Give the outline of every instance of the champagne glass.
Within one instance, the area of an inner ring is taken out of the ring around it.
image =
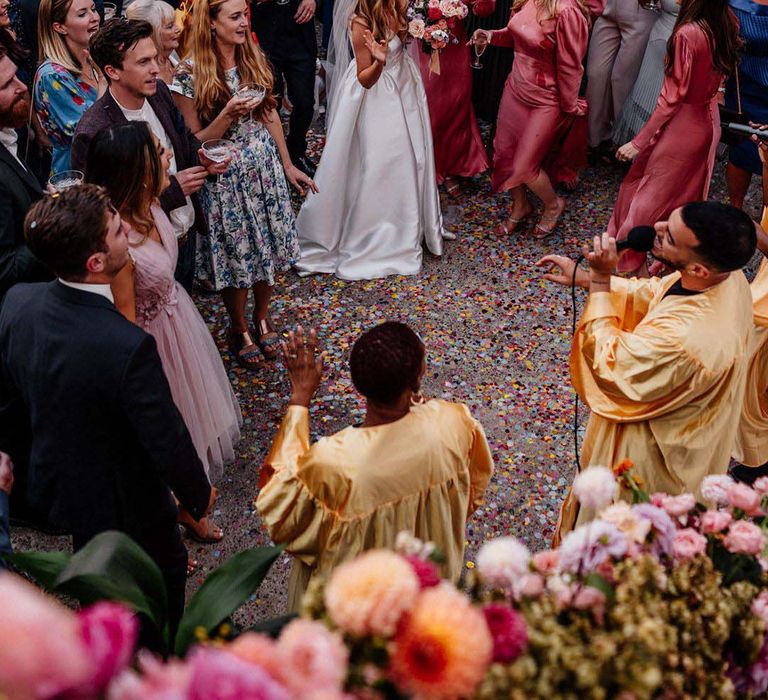
[[[266,94],[266,89],[264,86],[257,84],[244,84],[239,86],[236,93],[238,97],[242,97],[251,100],[256,100],[258,105],[263,101]],[[249,115],[249,120],[252,121],[252,109]]]
[[[117,11],[117,7],[115,3],[107,2],[103,2],[103,16],[105,22],[115,17]]]
[[[202,149],[205,156],[212,161],[216,163],[221,163],[231,156],[235,145],[230,140],[224,139],[213,139],[202,142]]]
[[[473,41],[472,45],[474,53],[473,57],[470,64],[473,69],[482,69],[483,65],[480,60],[480,58],[484,52],[487,47],[487,42],[480,44]]]
[[[54,175],[48,180],[48,184],[55,193],[60,193],[68,189],[82,184],[84,180],[84,175],[82,171],[76,170],[67,170]]]

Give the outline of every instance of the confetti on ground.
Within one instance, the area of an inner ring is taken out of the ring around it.
[[[427,395],[466,403],[485,428],[495,457],[496,471],[486,495],[486,503],[468,523],[468,569],[478,545],[489,538],[510,534],[522,538],[532,549],[544,549],[553,532],[560,504],[572,476],[574,461],[572,424],[574,399],[568,376],[567,359],[570,346],[571,306],[569,291],[544,282],[534,262],[550,251],[576,256],[582,243],[606,226],[623,172],[618,165],[602,165],[586,170],[578,190],[569,196],[565,215],[556,233],[545,241],[536,241],[523,230],[510,236],[498,235],[495,227],[507,213],[508,195],[491,196],[487,176],[465,184],[459,201],[443,203],[457,240],[449,243],[441,260],[427,255],[420,275],[350,283],[326,275],[302,279],[290,271],[279,280],[272,314],[280,331],[299,323],[316,327],[323,347],[329,351],[326,376],[310,412],[314,437],[332,433],[362,418],[363,408],[351,385],[346,364],[351,345],[362,330],[390,318],[410,323],[426,342],[429,366],[423,392]],[[191,553],[201,564],[189,581],[190,594],[216,565],[238,551],[270,542],[253,507],[259,467],[283,414],[290,388],[279,362],[256,374],[237,367],[225,346],[225,311],[219,297],[199,295],[197,302],[215,337],[243,409],[244,424],[237,462],[227,468],[221,484],[217,520],[227,533],[222,544],[206,547],[186,540]],[[243,624],[284,612],[289,561],[286,555],[277,562],[264,584],[237,618]],[[67,548],[67,538],[52,538],[21,530],[13,534],[16,548]],[[719,163],[712,196],[723,200],[722,167]],[[761,193],[753,185],[748,208],[753,215]],[[310,155],[318,161],[321,139],[313,138]]]

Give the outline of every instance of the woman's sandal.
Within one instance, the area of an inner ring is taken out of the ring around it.
[[[274,360],[279,358],[281,341],[280,337],[276,331],[272,328],[269,319],[264,319],[258,320],[254,318],[254,323],[257,333],[257,342],[260,349],[264,356],[268,360]]]
[[[529,208],[525,214],[518,218],[513,218],[511,217],[497,226],[497,233],[500,235],[509,235],[515,231],[518,225],[527,220],[531,215],[533,211],[533,208],[529,206]]]
[[[457,198],[461,194],[461,189],[460,185],[457,180],[451,177],[446,177],[444,180],[444,184],[447,194],[453,198]]]
[[[546,226],[542,225],[547,215],[545,213],[540,221],[535,227],[533,237],[538,240],[542,240],[552,234],[556,229],[566,205],[566,201],[562,198],[558,198],[559,206],[558,211],[550,226]]]
[[[195,541],[204,544],[214,544],[220,542],[224,536],[223,530],[211,520],[209,516],[205,516],[201,520],[197,521],[192,520],[191,516],[183,512],[180,512],[178,522],[186,531],[189,537]]]
[[[197,569],[199,565],[198,560],[193,558],[194,557],[189,556],[187,562],[187,567],[186,571],[187,577],[191,576]]]
[[[239,365],[247,369],[252,370],[260,368],[264,363],[264,356],[259,346],[252,339],[249,331],[241,332],[237,332],[230,328],[228,332],[228,342],[230,351]]]

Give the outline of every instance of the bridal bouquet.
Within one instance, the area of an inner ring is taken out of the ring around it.
[[[453,32],[457,21],[463,20],[470,10],[463,0],[415,0],[408,6],[408,32],[410,36],[421,41],[424,52],[432,54],[430,62],[430,70],[435,74],[440,74],[439,57],[439,52],[451,43],[458,44],[458,40]]]

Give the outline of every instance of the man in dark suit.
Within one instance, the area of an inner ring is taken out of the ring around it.
[[[153,337],[123,317],[113,305],[109,283],[129,260],[127,230],[103,189],[88,183],[42,199],[33,206],[27,218],[26,235],[30,248],[59,278],[51,283],[19,284],[10,290],[0,313],[0,449],[17,461],[17,433],[27,431],[29,455],[20,455],[28,464],[27,496],[34,505],[45,511],[53,524],[73,533],[73,548],[78,549],[97,533],[112,529],[123,531],[143,547],[160,567],[167,586],[172,630],[183,612],[187,554],[177,524],[178,511],[173,496],[198,520],[206,515],[216,498],[180,413],[174,404]]]
[[[21,53],[9,32],[0,28],[0,305],[7,290],[18,281],[40,281],[52,279],[52,275],[30,252],[24,241],[23,228],[24,218],[32,203],[41,197],[42,191],[40,184],[21,159],[17,147],[17,128],[25,126],[30,107],[29,93],[26,87],[16,76],[17,66]]]
[[[152,26],[145,21],[115,19],[106,22],[90,40],[90,55],[106,77],[109,88],[84,114],[75,131],[71,153],[72,167],[85,171],[89,144],[95,134],[105,127],[130,121],[146,121],[158,141],[173,153],[170,169],[170,184],[160,196],[161,206],[171,220],[179,242],[179,255],[175,277],[191,292],[194,277],[195,240],[197,235],[207,235],[206,220],[197,195],[209,175],[224,172],[228,163],[215,164],[200,153],[200,143],[186,126],[165,84],[158,78],[157,50],[152,37]]]
[[[258,0],[251,5],[251,24],[261,47],[273,65],[275,78],[275,93],[282,97],[286,87],[288,97],[293,107],[289,121],[289,130],[286,139],[287,146],[292,162],[309,176],[314,177],[316,166],[306,157],[307,135],[314,113],[314,88],[316,71],[317,43],[313,19],[316,9],[316,0],[291,0],[282,6],[274,0]]]

